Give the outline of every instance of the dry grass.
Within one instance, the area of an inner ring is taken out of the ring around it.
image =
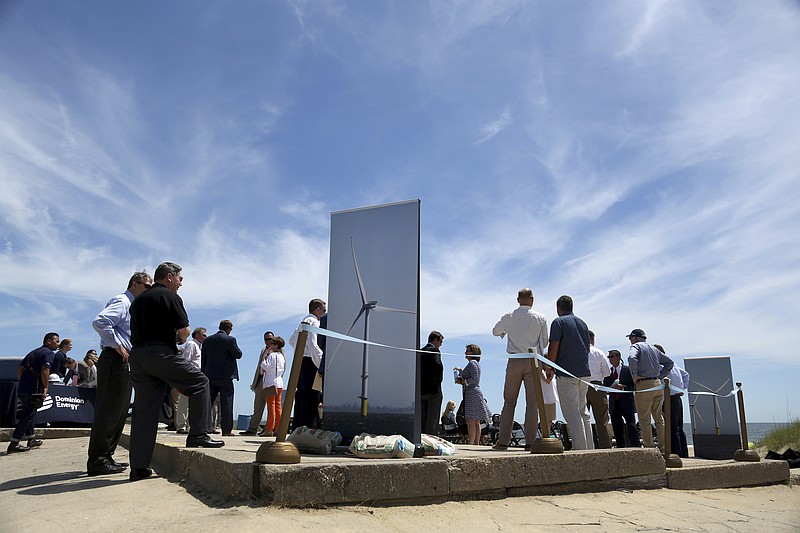
[[[785,426],[780,428],[775,429],[767,434],[763,439],[756,443],[757,447],[782,453],[786,448],[800,449],[800,419],[795,419]]]

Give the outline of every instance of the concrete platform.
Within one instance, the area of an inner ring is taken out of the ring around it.
[[[723,488],[784,483],[790,480],[788,463],[780,461],[762,461],[756,464],[686,458],[682,469],[666,469],[662,455],[655,449],[634,449],[573,451],[558,455],[534,455],[519,449],[496,451],[484,446],[458,445],[456,456],[412,459],[359,459],[347,454],[325,456],[303,455],[300,465],[262,465],[254,462],[255,452],[266,439],[257,437],[226,437],[226,447],[219,449],[189,449],[184,447],[186,436],[160,430],[152,465],[160,475],[178,481],[187,480],[197,484],[227,500],[252,500],[264,505],[303,507],[338,504],[397,504],[472,499],[498,499],[511,496],[560,494],[660,488],[687,489]],[[127,432],[120,441],[123,446],[129,445]]]

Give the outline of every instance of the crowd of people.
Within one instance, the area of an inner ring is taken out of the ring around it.
[[[546,417],[552,423],[556,415],[556,402],[560,403],[573,450],[635,446],[656,447],[651,425],[655,426],[657,445],[663,454],[665,448],[664,395],[662,380],[669,377],[671,385],[686,390],[690,376],[667,356],[662,346],[648,343],[644,331],[637,328],[627,335],[630,345],[626,365],[619,350],[610,350],[608,355],[595,346],[595,335],[573,311],[573,302],[570,296],[561,296],[556,303],[557,316],[547,328],[547,317],[533,309],[534,295],[528,287],[518,292],[516,309],[502,316],[492,330],[493,335],[507,339],[507,352],[514,355],[507,362],[497,440],[492,447],[497,450],[508,450],[512,437],[513,418],[521,387],[524,386],[526,404],[524,430],[528,449],[539,426],[539,413],[534,380],[538,379],[541,386]],[[433,434],[450,431],[457,426],[454,401],[450,400],[440,420],[430,415],[438,412],[442,402],[443,365],[440,350],[444,337],[439,331],[433,331],[421,351],[421,405],[423,432]],[[492,416],[480,388],[480,347],[469,343],[465,352],[468,363],[464,370],[456,366],[456,383],[463,385],[463,410],[468,432],[468,443],[480,443],[481,425],[491,424]],[[682,457],[689,456],[683,424],[682,392],[670,388],[670,445],[672,451]],[[543,364],[534,366],[533,359],[519,356],[531,352],[545,356],[554,366]],[[643,429],[640,438],[636,418]],[[590,409],[595,421],[593,433]],[[549,428],[543,434],[549,436]]]
[[[219,448],[226,444],[209,436],[215,433],[233,437],[234,380],[239,380],[238,360],[242,358],[230,320],[222,320],[216,333],[208,336],[206,328],[197,327],[190,331],[188,316],[178,292],[183,282],[182,267],[169,261],[158,265],[153,276],[145,272],[134,272],[125,291],[112,297],[91,323],[100,338],[101,353],[89,349],[82,364],[68,357],[73,342],[52,332],[45,335],[42,346],[28,353],[18,368],[20,415],[7,452],[23,452],[43,444],[34,434],[36,412],[52,381],[98,389],[87,457],[88,476],[123,473],[129,465],[113,459],[128,414],[132,388],[135,388],[130,443],[130,479],[134,481],[149,477],[161,409],[168,390],[172,400],[172,429],[186,436],[186,447]],[[662,452],[664,440],[661,379],[669,375],[677,386],[685,388],[689,376],[675,365],[660,346],[647,344],[645,332],[635,328],[630,335],[629,365],[624,365],[619,351],[611,350],[608,356],[594,346],[594,335],[573,312],[572,298],[563,295],[556,303],[557,316],[548,329],[546,316],[533,310],[534,296],[528,288],[518,291],[518,308],[502,317],[491,332],[507,341],[508,358],[496,450],[509,448],[514,412],[521,387],[525,385],[525,433],[535,435],[539,417],[533,379],[540,379],[546,416],[553,421],[558,400],[572,439],[573,450],[594,449],[589,406],[595,415],[599,448],[611,448],[612,439],[606,428],[610,419],[617,447],[639,446],[632,406],[644,426],[653,418]],[[286,363],[283,339],[267,330],[250,387],[254,394],[253,415],[243,435],[274,436],[278,430]],[[420,404],[423,433],[440,434],[440,423],[452,424],[455,402],[450,402],[441,420],[443,366],[440,351],[445,336],[434,330],[420,353]],[[307,335],[295,398],[293,417],[294,426],[318,427],[324,366],[325,337],[312,331]],[[464,409],[470,444],[480,443],[481,423],[493,417],[481,389],[481,347],[470,343],[465,347],[466,366],[454,368],[456,383],[463,385]],[[289,345],[297,346],[302,324],[326,328],[327,310],[324,300],[310,300],[307,313],[290,338]],[[545,355],[555,366],[541,365],[538,377],[531,359],[517,356],[531,352]],[[673,415],[683,417],[679,393],[671,397]],[[589,386],[598,383],[621,392],[609,394]],[[651,431],[641,432],[645,447],[654,445]],[[679,435],[674,450],[685,450],[685,434],[682,447]],[[266,408],[268,417],[263,429],[259,426]],[[672,424],[673,430],[683,431],[681,422]]]

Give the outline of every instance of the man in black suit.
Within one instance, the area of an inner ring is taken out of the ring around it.
[[[443,380],[443,365],[440,353],[440,348],[444,338],[440,332],[432,331],[428,337],[428,342],[422,349],[419,355],[420,375],[420,405],[422,433],[436,435],[440,433],[439,428],[440,411],[443,397],[441,385]]]
[[[633,394],[629,393],[609,393],[609,406],[611,422],[616,442],[617,449],[626,447],[625,438],[626,428],[630,446],[635,447],[641,446],[636,426],[635,413],[636,412]],[[621,362],[621,353],[617,350],[609,350],[608,357],[611,364],[611,376],[604,378],[603,384],[614,389],[632,391],[634,390],[634,382],[629,368]]]
[[[202,372],[208,377],[210,386],[210,398],[212,405],[218,394],[220,398],[220,411],[221,425],[223,436],[233,436],[233,408],[234,388],[233,379],[239,380],[237,360],[242,357],[242,352],[238,346],[235,338],[230,335],[234,324],[228,319],[220,321],[219,330],[216,334],[207,337],[202,345],[201,366]]]

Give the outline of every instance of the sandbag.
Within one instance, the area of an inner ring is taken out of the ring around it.
[[[451,456],[455,454],[455,445],[452,443],[434,435],[422,434],[421,436],[422,444],[424,448],[424,452],[426,456]]]
[[[413,458],[414,454],[414,444],[401,435],[394,435],[386,436],[363,433],[353,438],[349,448],[351,452],[358,457],[363,458]]]
[[[325,455],[330,454],[333,449],[341,443],[342,437],[339,432],[326,431],[318,429],[311,429],[305,426],[302,426],[297,428],[288,436],[286,440],[295,444],[300,451],[316,454]]]

